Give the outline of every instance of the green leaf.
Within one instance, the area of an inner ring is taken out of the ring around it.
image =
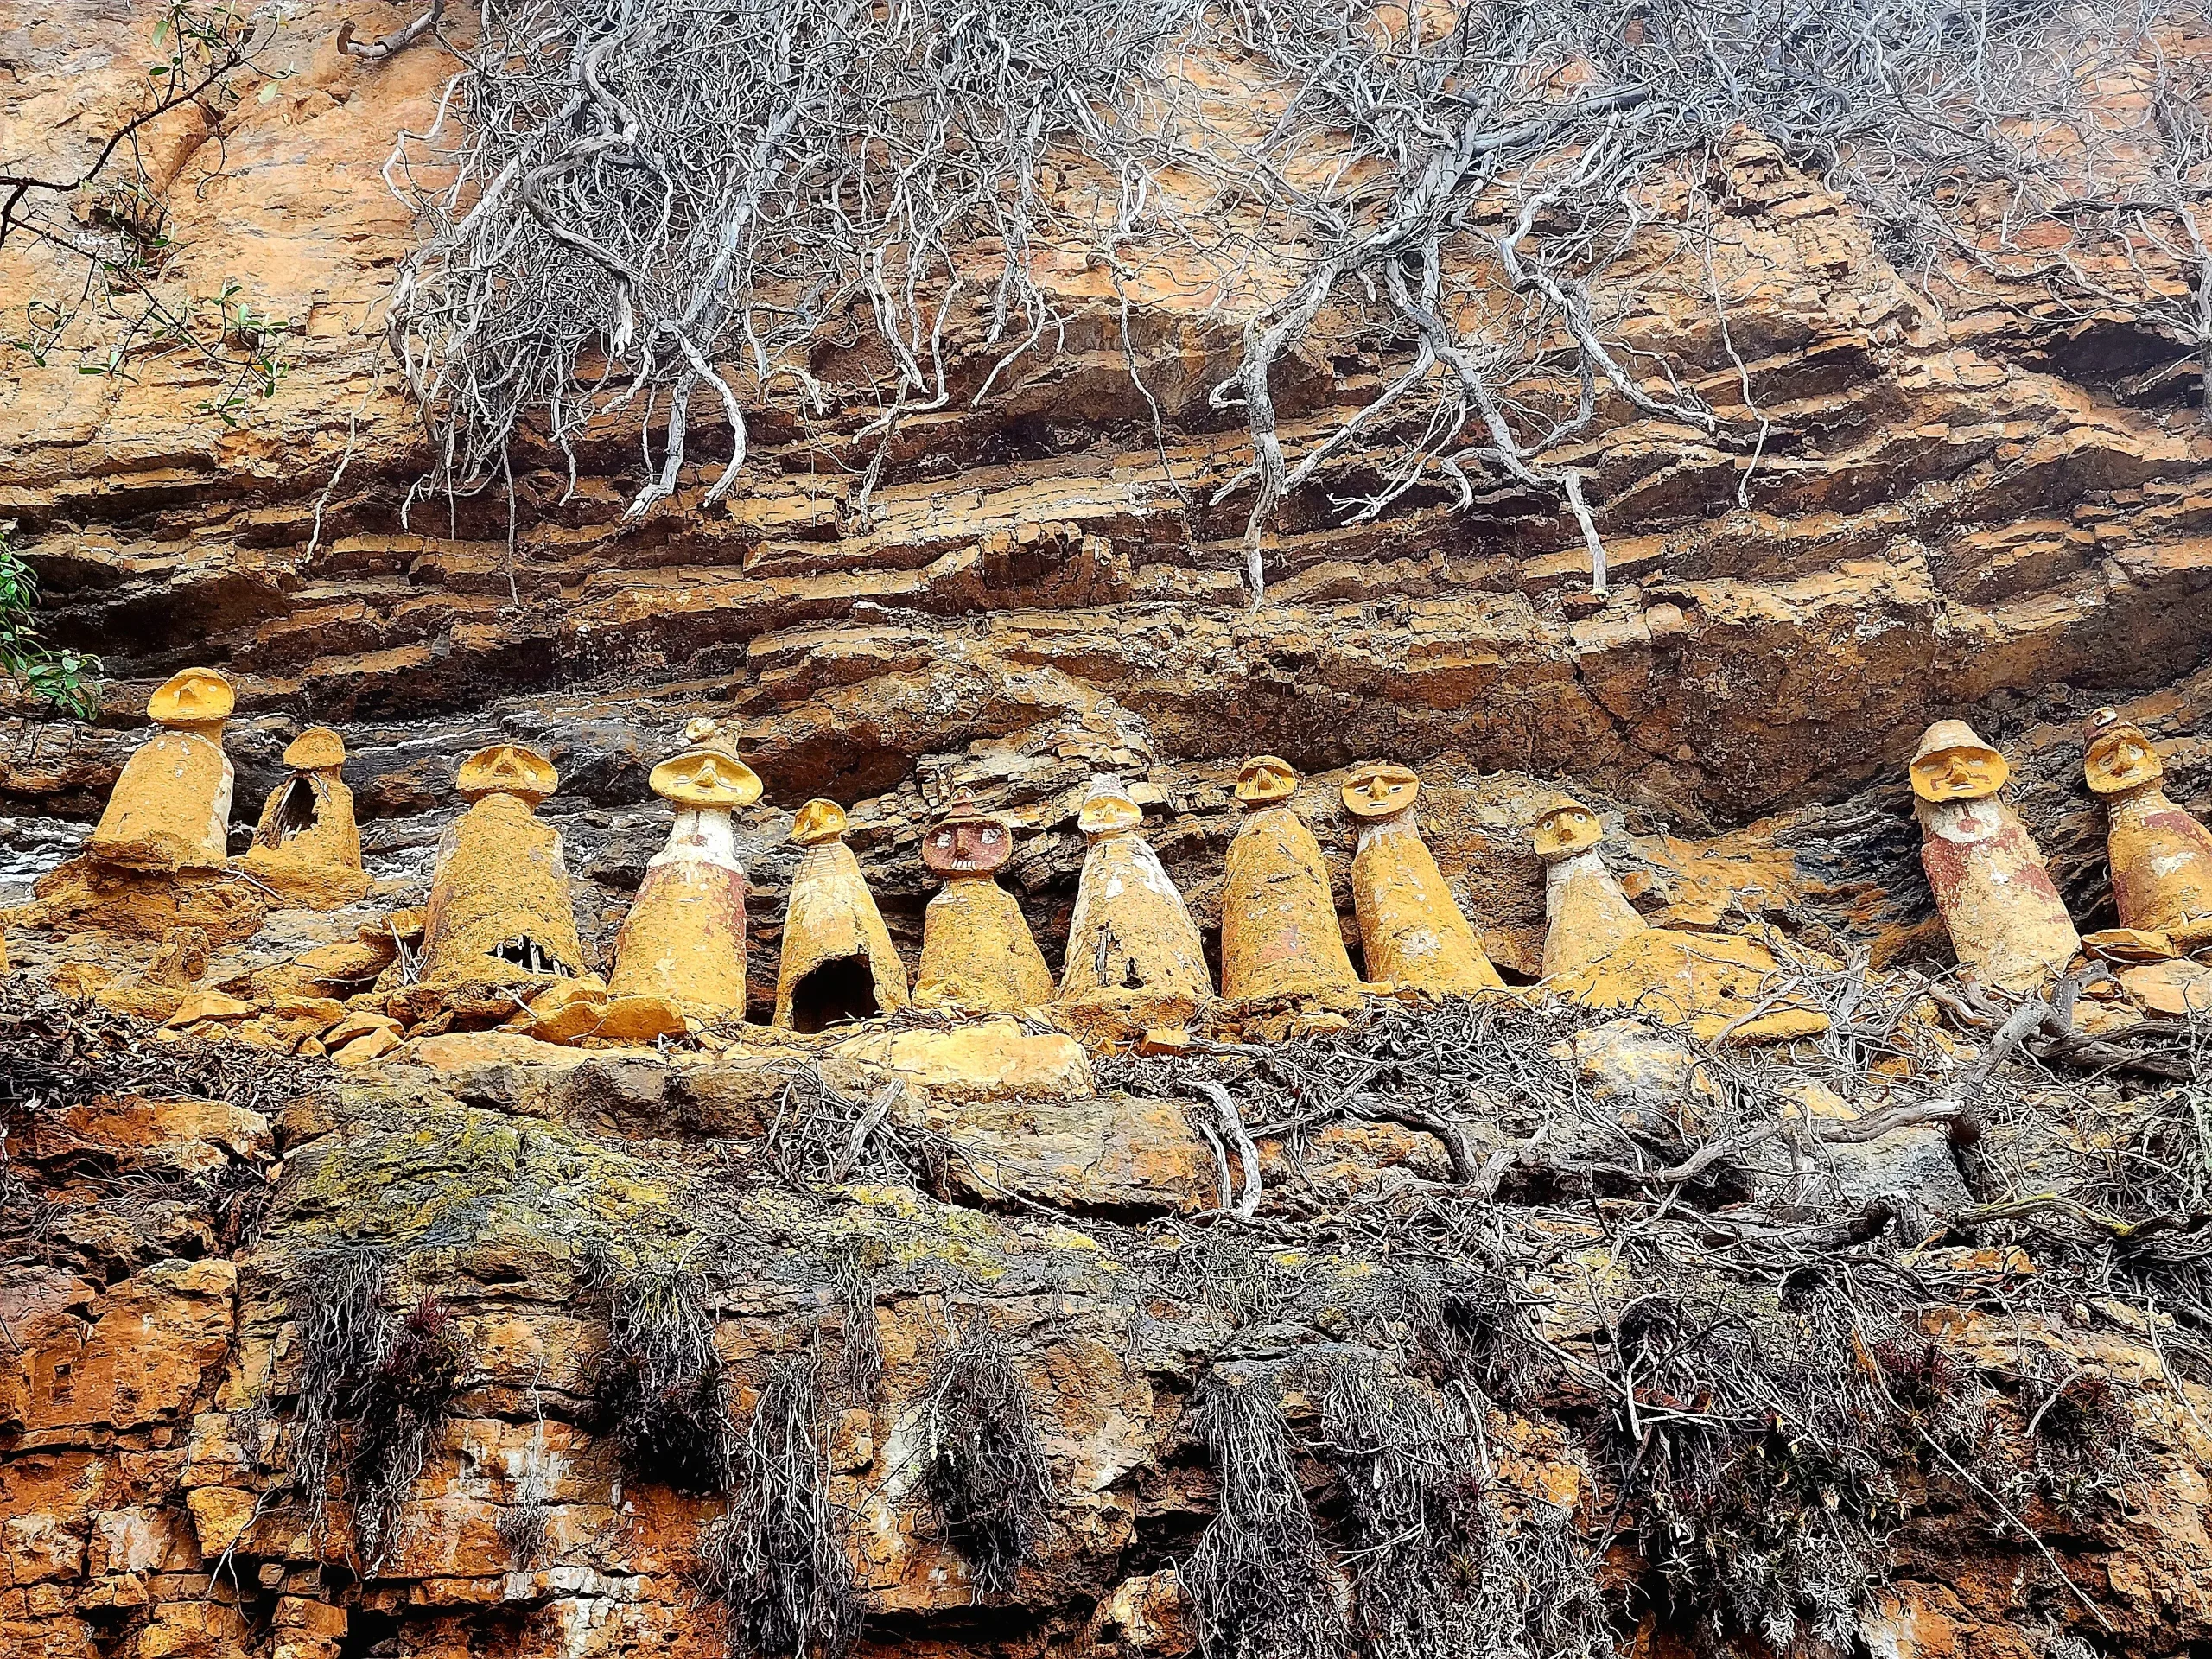
[[[279,92],[279,85],[272,80],[259,91],[257,101],[264,105],[272,103]]]

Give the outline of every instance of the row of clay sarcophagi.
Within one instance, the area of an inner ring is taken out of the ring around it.
[[[982,1014],[1020,1012],[1052,1003],[1106,1006],[1147,1021],[1179,1019],[1214,995],[1199,930],[1141,830],[1141,810],[1116,780],[1095,779],[1077,819],[1088,842],[1062,974],[1052,975],[1017,901],[995,879],[1013,852],[1013,823],[958,799],[924,836],[922,861],[944,885],[925,912],[922,950],[912,985],[851,849],[842,809],[818,798],[798,810],[790,835],[803,854],[788,895],[773,1023],[804,1032],[912,1005]],[[425,917],[421,982],[427,987],[551,975],[584,976],[556,831],[532,814],[556,783],[551,765],[527,749],[498,745],[464,762],[458,783],[471,808],[442,838]],[[677,810],[668,842],[652,861],[616,939],[610,994],[659,997],[692,1011],[730,1016],[745,1007],[746,876],[737,858],[733,813],[758,801],[761,788],[724,727],[695,721],[686,751],[655,767],[650,785]],[[1317,842],[1287,804],[1298,777],[1283,761],[1264,756],[1247,765],[1236,791],[1249,815],[1230,853],[1223,948],[1224,995],[1239,998],[1359,994]],[[1363,822],[1354,877],[1371,975],[1440,993],[1501,987],[1409,817],[1417,782],[1404,767],[1368,766],[1344,787],[1346,807]]]
[[[789,895],[774,1022],[804,1030],[909,1004],[997,1013],[1086,1001],[1176,1018],[1214,995],[1199,932],[1141,830],[1141,810],[1117,782],[1099,779],[1078,815],[1089,847],[1062,974],[1052,976],[1015,899],[995,879],[1012,852],[1014,824],[961,800],[925,836],[923,859],[944,886],[928,908],[918,970],[912,986],[844,836],[844,813],[825,799],[799,808],[791,835],[804,853]],[[219,673],[194,668],[157,690],[148,711],[162,730],[131,757],[85,851],[89,862],[143,875],[237,869],[282,891],[344,875],[366,889],[342,741],[324,728],[308,731],[285,751],[292,773],[271,795],[247,855],[225,859],[234,772],[221,742],[234,694]],[[496,744],[464,761],[455,782],[469,809],[441,837],[416,976],[420,986],[513,985],[543,977],[588,980],[558,833],[534,811],[558,784],[551,762],[524,747]],[[725,727],[695,721],[684,752],[655,767],[651,786],[677,810],[668,843],[653,859],[617,940],[609,992],[658,996],[710,1014],[744,1007],[747,879],[737,854],[733,813],[757,801],[761,788]],[[1235,998],[1357,994],[1319,844],[1287,804],[1299,779],[1287,763],[1265,755],[1248,763],[1236,789],[1249,814],[1229,856],[1222,992]],[[1403,766],[1363,767],[1343,790],[1344,806],[1362,824],[1353,880],[1370,978],[1442,994],[1501,986],[1418,832],[1411,810],[1419,781]]]
[[[1098,779],[1077,820],[1090,843],[1061,974],[1054,980],[1014,899],[994,879],[1012,852],[1014,825],[961,801],[925,837],[923,861],[944,885],[928,909],[918,969],[912,988],[849,848],[841,809],[820,799],[801,807],[791,833],[804,853],[789,899],[775,1021],[803,1029],[912,1003],[995,1012],[1092,1002],[1173,1018],[1214,994],[1197,926],[1147,842],[1138,807],[1116,781]],[[420,983],[511,983],[544,976],[586,978],[558,835],[533,812],[556,782],[551,764],[526,748],[501,744],[469,758],[456,779],[469,810],[442,838],[426,920]],[[724,727],[694,721],[686,751],[654,769],[652,785],[677,812],[619,937],[610,988],[716,1011],[743,1008],[746,878],[731,817],[761,790]],[[1910,766],[1930,883],[1967,975],[2004,989],[2023,989],[2062,970],[2083,947],[2031,840],[1999,795],[2005,761],[1961,721],[1931,726]],[[1221,994],[1235,1000],[1357,993],[1319,844],[1289,805],[1299,779],[1286,761],[1263,755],[1246,763],[1235,791],[1247,814],[1230,851],[1223,907]],[[1623,995],[1671,980],[1680,1017],[1724,1009],[1772,963],[1748,943],[1702,935],[1693,950],[1637,913],[1596,850],[1604,833],[1595,813],[1567,801],[1533,827],[1535,850],[1548,865],[1544,976],[1586,993],[1610,978]],[[1351,877],[1369,982],[1449,995],[1501,985],[1421,838],[1414,810],[1419,779],[1405,767],[1378,762],[1357,769],[1341,795],[1360,829]],[[2212,836],[2164,795],[2158,753],[2141,730],[2103,709],[2086,734],[2088,782],[2110,803],[2112,880],[2122,928],[2088,941],[2097,952],[2134,962],[2179,955],[2212,940]],[[85,854],[95,864],[152,874],[223,868],[233,774],[220,739],[234,696],[220,674],[194,668],[157,690],[148,713],[163,728],[128,762]],[[241,868],[264,885],[341,903],[368,889],[338,734],[315,728],[285,750],[292,774],[270,795]]]
[[[2029,991],[2052,980],[2083,954],[2120,963],[2180,959],[2212,942],[2212,833],[2164,794],[2163,763],[2147,734],[2109,708],[2092,715],[2084,731],[2084,779],[2108,808],[2107,855],[2118,928],[2082,938],[2045,868],[2042,855],[2013,809],[1999,798],[2010,770],[2003,756],[1962,721],[1945,720],[1929,727],[1908,769],[1923,836],[1923,864],[1964,975],[1976,982],[2009,991]],[[2212,984],[2189,1001],[2212,1007]]]
[[[86,858],[111,869],[158,874],[239,868],[281,892],[308,902],[346,903],[366,895],[370,885],[363,866],[353,797],[341,777],[346,751],[339,734],[320,726],[303,732],[283,752],[289,775],[266,801],[248,852],[235,862],[226,855],[236,773],[221,741],[236,696],[226,678],[212,670],[194,668],[173,676],[152,695],[147,713],[162,729],[129,760],[86,849]]]

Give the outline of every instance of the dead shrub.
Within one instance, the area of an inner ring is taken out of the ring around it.
[[[2135,1474],[2140,1452],[2132,1412],[2109,1374],[2083,1367],[2061,1376],[2052,1376],[2049,1362],[2039,1357],[2030,1368],[2021,1404],[2031,1411],[2026,1427],[2037,1487],[2053,1505],[2062,1510],[2083,1506],[2115,1492]]]
[[[1055,1492],[1026,1385],[981,1308],[969,1313],[964,1332],[939,1360],[929,1385],[924,1407],[925,1457],[922,1484],[929,1506],[945,1539],[967,1561],[979,1599],[1003,1595],[1012,1589],[1021,1569],[1038,1560]]]
[[[1319,1382],[1319,1450],[1338,1478],[1352,1546],[1353,1631],[1362,1651],[1378,1659],[1429,1659],[1471,1650],[1486,1554],[1486,1523],[1482,1481],[1466,1430],[1458,1414],[1408,1379],[1387,1373],[1378,1364],[1346,1357],[1327,1364]]]
[[[296,1260],[290,1272],[291,1314],[301,1350],[296,1415],[290,1456],[291,1474],[306,1505],[309,1540],[318,1541],[324,1535],[334,1469],[340,1466],[340,1421],[349,1413],[359,1384],[383,1356],[385,1317],[381,1303],[390,1265],[388,1254],[378,1245],[348,1243]]]
[[[1904,1509],[1894,1471],[1910,1454],[1897,1444],[1895,1408],[1864,1362],[1850,1308],[1827,1287],[1813,1282],[1774,1296],[1710,1283],[1641,1295],[1615,1314],[1609,1356],[1618,1403],[1605,1440],[1617,1478],[1636,1507],[1646,1557],[1682,1611],[1700,1619],[1717,1639],[1749,1634],[1782,1652],[1807,1635],[1840,1648],[1851,1645],[1866,1593],[1886,1577],[1888,1534]]]
[[[1537,1338],[1535,1320],[1518,1288],[1504,1273],[1478,1261],[1449,1276],[1408,1275],[1409,1324],[1428,1372],[1440,1382],[1462,1384],[1501,1406],[1518,1409],[1533,1403],[1555,1379],[1556,1363]]]
[[[442,1300],[426,1293],[397,1325],[378,1362],[366,1372],[349,1399],[347,1414],[356,1424],[347,1469],[347,1492],[354,1506],[355,1529],[365,1573],[373,1576],[386,1565],[397,1543],[405,1505],[432,1450],[443,1437],[453,1402],[468,1365],[468,1355],[456,1320]]]
[[[681,1262],[654,1262],[622,1272],[603,1264],[595,1270],[609,1297],[610,1337],[595,1377],[596,1427],[611,1441],[625,1474],[632,1480],[660,1484],[681,1493],[721,1497],[731,1491],[737,1453],[726,1368],[715,1340],[715,1325],[705,1311],[705,1288],[696,1274]]]
[[[730,1654],[764,1659],[836,1659],[857,1641],[863,1610],[852,1567],[826,1489],[827,1471],[822,1422],[824,1402],[813,1363],[792,1358],[776,1366],[762,1384],[741,1453],[741,1482],[736,1502],[706,1528],[700,1543],[700,1587],[724,1611]]]
[[[1210,1378],[1192,1404],[1194,1425],[1207,1447],[1219,1487],[1217,1510],[1179,1574],[1192,1601],[1201,1652],[1207,1659],[1331,1659],[1344,1648],[1348,1631],[1338,1601],[1337,1574],[1319,1540],[1298,1474],[1275,1385],[1271,1379]]]
[[[848,1396],[860,1404],[880,1405],[882,1398],[883,1365],[880,1334],[875,1318],[875,1281],[855,1255],[848,1255],[840,1262],[834,1281],[834,1291],[842,1315],[843,1334],[840,1381]]]

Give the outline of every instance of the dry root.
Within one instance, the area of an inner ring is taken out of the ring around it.
[[[736,1502],[708,1526],[700,1541],[701,1587],[724,1611],[732,1659],[838,1659],[858,1638],[863,1611],[852,1566],[827,1494],[821,1389],[811,1361],[791,1358],[774,1367],[761,1388],[742,1450],[742,1484]]]
[[[978,1597],[1002,1596],[1012,1589],[1021,1569],[1036,1562],[1055,1493],[1026,1384],[990,1326],[984,1309],[971,1310],[963,1335],[940,1361],[929,1386],[924,1415],[927,1460],[923,1471],[923,1491],[944,1535],[968,1562]]]

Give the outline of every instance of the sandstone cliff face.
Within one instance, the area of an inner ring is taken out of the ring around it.
[[[1300,501],[1268,548],[1271,602],[1247,612],[1232,543],[1242,509],[1191,506],[1166,482],[1109,315],[1080,309],[1065,346],[981,409],[954,408],[910,424],[863,518],[835,442],[767,425],[747,486],[712,510],[690,492],[632,527],[620,522],[634,445],[590,448],[573,498],[550,468],[519,477],[512,557],[505,499],[397,505],[421,469],[416,428],[378,353],[382,289],[410,227],[377,172],[395,129],[425,124],[448,60],[423,50],[368,66],[334,53],[330,12],[309,10],[279,48],[295,73],[246,97],[213,138],[181,146],[166,194],[179,291],[208,296],[234,277],[262,312],[291,320],[281,384],[232,427],[200,411],[213,372],[185,353],[143,359],[114,378],[16,362],[0,393],[0,506],[49,591],[56,638],[102,651],[115,680],[102,726],[19,737],[0,789],[23,820],[90,817],[121,761],[149,681],[190,661],[219,661],[271,730],[240,735],[240,813],[250,817],[287,723],[323,719],[346,728],[354,785],[391,853],[422,842],[402,821],[448,805],[445,765],[493,728],[552,743],[575,810],[628,808],[687,711],[737,704],[772,804],[883,798],[877,868],[912,885],[903,804],[963,785],[1061,824],[1069,783],[1091,766],[1149,772],[1194,824],[1217,817],[1217,766],[1265,748],[1315,772],[1383,752],[1414,764],[1566,778],[1700,834],[1883,785],[1933,715],[1972,707],[2001,739],[2035,741],[2037,721],[2172,684],[2202,661],[2207,613],[2199,477],[2209,448],[2177,375],[2139,389],[2145,344],[2120,325],[2039,323],[2032,304],[1931,304],[1891,273],[1836,204],[1749,145],[1735,155],[1715,270],[1770,439],[1753,472],[1675,432],[1616,437],[1589,454],[1617,585],[1591,610],[1577,537],[1548,505],[1500,490],[1463,515],[1421,506],[1350,530]],[[14,24],[6,148],[69,158],[134,82],[130,17],[67,5]],[[1233,329],[1164,308],[1140,321],[1146,381],[1162,399],[1175,474],[1210,476],[1235,437],[1204,404]],[[1735,382],[1697,270],[1650,283],[1625,334],[1701,366],[1717,403]],[[1314,421],[1361,372],[1357,353],[1287,376],[1286,417]],[[44,293],[65,274],[31,244],[4,255],[10,290]],[[1072,268],[1054,280],[1074,307],[1098,278]],[[2169,706],[2156,735],[2192,736],[2188,706]],[[857,393],[864,363],[821,367]]]
[[[2193,1331],[2131,1294],[2127,1257],[2093,1288],[2062,1240],[1984,1249],[1930,1241],[1904,1255],[1922,1320],[1859,1352],[1910,1407],[1889,1472],[1801,1451],[1836,1429],[1787,1364],[1763,1374],[1777,1415],[1748,1443],[1780,1479],[1751,1511],[1685,1507],[1658,1529],[1611,1535],[1640,1486],[1635,1429],[1598,1381],[1637,1328],[1632,1310],[1695,1296],[1703,1255],[1768,1269],[1794,1215],[1840,1213],[1873,1191],[1955,1211],[2018,1160],[2055,1182],[2069,1156],[2157,1120],[2156,1103],[2098,1102],[2096,1128],[2028,1091],[1969,1156],[1915,1128],[1818,1156],[1732,1151],[1637,1236],[1616,1235],[1557,1181],[1605,1166],[1607,1141],[1657,1135],[1655,1108],[1694,1135],[1726,1109],[1675,1039],[1630,1021],[1517,1027],[1530,1101],[1587,1089],[1600,1116],[1536,1121],[1498,1102],[1464,1122],[1504,1168],[1492,1216],[1548,1243],[1548,1264],[1516,1288],[1546,1344],[1522,1354],[1420,1310],[1462,1268],[1432,1248],[1473,1211],[1431,1141],[1382,1122],[1335,1123],[1267,1166],[1268,1205],[1249,1229],[1191,1220],[1215,1201],[1209,1156],[1181,1109],[1141,1092],[1162,1061],[1118,1075],[1136,1094],[959,1104],[910,1086],[863,1166],[831,1182],[817,1160],[880,1080],[867,1065],[559,1051],[505,1035],[436,1037],[368,1071],[162,1040],[88,1006],[61,1011],[13,991],[3,1013],[11,1105],[0,1393],[0,1633],[26,1656],[230,1656],[719,1654],[726,1626],[699,1590],[703,1540],[725,1500],[626,1465],[607,1419],[611,1287],[661,1261],[696,1273],[739,1422],[793,1355],[843,1377],[868,1319],[881,1370],[873,1389],[835,1384],[822,1424],[826,1474],[868,1611],[863,1653],[1187,1655],[1196,1641],[1185,1582],[1225,1479],[1197,1403],[1224,1378],[1279,1394],[1300,1444],[1297,1478],[1332,1537],[1356,1537],[1357,1494],[1332,1468],[1326,1389],[1456,1328],[1486,1357],[1480,1448],[1489,1568],[1554,1574],[1540,1596],[1611,1608],[1570,1651],[1834,1653],[1838,1629],[1872,1651],[1915,1655],[2187,1654],[2212,1637],[2204,1383]],[[339,1453],[321,1526],[299,1477],[332,1281],[373,1258],[391,1309],[435,1304],[463,1356],[458,1390],[376,1560]],[[922,1493],[946,1355],[975,1309],[999,1336],[1039,1429],[1052,1497],[1035,1560],[991,1594]],[[1637,1392],[1655,1429],[1713,1409],[1744,1357],[1726,1341],[1698,1352],[1695,1393]],[[1883,1536],[1885,1569],[1793,1536],[1808,1513]],[[1818,1325],[1818,1272],[1757,1319],[1763,1342]],[[1582,1578],[1531,1548],[1551,1505],[1579,1516]],[[1516,1611],[1472,1652],[1539,1651],[1549,1613],[1507,1598]],[[1580,1121],[1615,1123],[1575,1160],[1535,1161]],[[1741,1559],[1680,1550],[1729,1512]],[[1444,1033],[1414,1014],[1373,1055]],[[1846,1251],[1834,1267],[1879,1278],[1891,1257]],[[1896,1512],[1857,1513],[1878,1474]]]
[[[911,969],[930,890],[916,855],[923,824],[957,791],[1016,814],[1027,832],[1007,880],[1056,963],[1084,848],[1072,822],[1094,772],[1117,772],[1162,816],[1149,827],[1211,944],[1238,760],[1271,749],[1310,773],[1300,803],[1323,836],[1344,913],[1351,836],[1332,810],[1341,769],[1370,755],[1416,765],[1440,863],[1494,960],[1517,980],[1541,955],[1541,876],[1525,827],[1564,791],[1610,803],[1628,893],[1656,921],[1707,929],[1747,915],[1881,962],[1942,963],[1901,770],[1915,734],[1936,715],[1969,711],[2015,768],[2014,796],[2085,928],[2107,919],[2101,814],[2081,787],[2079,716],[2122,703],[2166,748],[2174,798],[2212,808],[2212,447],[2176,378],[2137,378],[2158,359],[2131,328],[2040,316],[2028,296],[1940,308],[1900,281],[1821,191],[1746,144],[1729,159],[1733,192],[1714,265],[1742,359],[1775,434],[1747,483],[1739,464],[1677,432],[1615,439],[1587,457],[1615,585],[1601,604],[1571,524],[1509,488],[1347,530],[1302,501],[1268,541],[1270,590],[1249,610],[1237,573],[1241,509],[1195,506],[1164,477],[1108,295],[1071,263],[1055,281],[1089,302],[1063,347],[982,406],[911,422],[865,513],[841,445],[864,408],[867,364],[830,365],[850,396],[829,433],[758,431],[748,481],[726,504],[702,505],[714,433],[680,496],[632,525],[634,449],[588,445],[575,493],[543,456],[504,499],[399,504],[422,468],[418,426],[382,359],[378,312],[410,226],[377,170],[393,132],[428,121],[448,62],[429,48],[376,66],[339,56],[333,32],[349,17],[365,35],[405,9],[303,7],[278,56],[294,71],[208,125],[165,134],[156,163],[182,292],[237,282],[263,311],[291,320],[274,393],[232,427],[200,406],[220,394],[215,371],[185,353],[90,376],[17,357],[0,374],[0,514],[44,582],[57,640],[100,652],[111,677],[100,719],[0,735],[0,878],[26,878],[72,850],[141,734],[150,685],[193,663],[222,666],[240,688],[235,830],[251,829],[287,740],[310,721],[337,727],[380,890],[333,919],[283,912],[207,976],[242,989],[257,970],[421,898],[454,763],[499,738],[543,747],[563,772],[560,827],[588,944],[603,951],[667,822],[645,774],[700,714],[741,720],[761,810],[744,816],[755,1016],[772,995],[791,810],[829,794],[852,806],[856,848]],[[930,1151],[834,1192],[778,1179],[776,1132],[788,1079],[739,1059],[523,1056],[487,1039],[364,1076],[199,1057],[181,1071],[144,1030],[106,1032],[58,1082],[14,1053],[0,1268],[0,1636],[41,1658],[719,1651],[686,1577],[714,1506],[625,1481],[591,1418],[608,1311],[584,1258],[609,1237],[634,1255],[699,1248],[741,1418],[766,1362],[846,1338],[825,1282],[856,1252],[876,1278],[887,1388],[840,1408],[830,1445],[881,1651],[1186,1653],[1194,1637],[1168,1568],[1185,1560],[1217,1501],[1185,1405],[1209,1369],[1363,1349],[1357,1298],[1388,1253],[1337,1217],[1449,1173],[1427,1140],[1382,1124],[1337,1128],[1210,1302],[1171,1259],[1214,1236],[1166,1224],[1211,1207],[1214,1169],[1203,1138],[1142,1090],[1071,1103],[956,1106],[916,1090],[905,1143]],[[2109,1375],[2131,1399],[2138,1472],[2125,1490],[2079,1501],[2005,1489],[2034,1541],[1959,1489],[1918,1496],[1860,1639],[1870,1652],[2182,1654],[2212,1642],[2211,1397],[2158,1309],[2120,1296],[2044,1305],[2000,1241],[1942,1255],[1955,1324],[1944,1333],[1996,1376]],[[395,1253],[394,1296],[434,1292],[456,1312],[474,1358],[398,1553],[361,1573],[343,1507],[313,1536],[286,1485],[287,1436],[302,1385],[296,1300],[318,1249],[375,1243]],[[917,1402],[965,1301],[988,1303],[1037,1401],[1058,1499],[1039,1567],[1001,1604],[983,1606],[913,1493]],[[0,21],[0,156],[79,154],[134,86],[149,11],[79,2]],[[1161,305],[1138,320],[1171,472],[1204,478],[1236,438],[1205,405],[1235,326]],[[1606,1404],[1586,1390],[1500,1410],[1503,1489],[1558,1502],[1600,1490],[1582,1442]],[[1717,404],[1738,374],[1695,283],[1652,283],[1626,329],[1708,375]],[[1946,1182],[1963,1194],[1972,1159],[1923,1139],[1836,1198]],[[1286,417],[1318,422],[1363,372],[1355,345],[1286,377]],[[149,948],[100,937],[10,937],[17,963],[142,967]],[[1625,1595],[1621,1629],[1647,1652],[1699,1640],[1700,1621],[1653,1592]],[[0,291],[46,293],[67,274],[34,245],[0,251]],[[503,1518],[542,1511],[548,1543],[518,1555]],[[1277,1255],[1325,1257],[1325,1286],[1269,1275]],[[1300,1471],[1325,1512],[1343,1504],[1312,1458]],[[1622,1542],[1607,1573],[1618,1585],[1651,1569]],[[1632,1092],[1632,1070],[1590,1065],[1592,1086]],[[1540,1217],[1559,1195],[1531,1184],[1522,1202]]]

